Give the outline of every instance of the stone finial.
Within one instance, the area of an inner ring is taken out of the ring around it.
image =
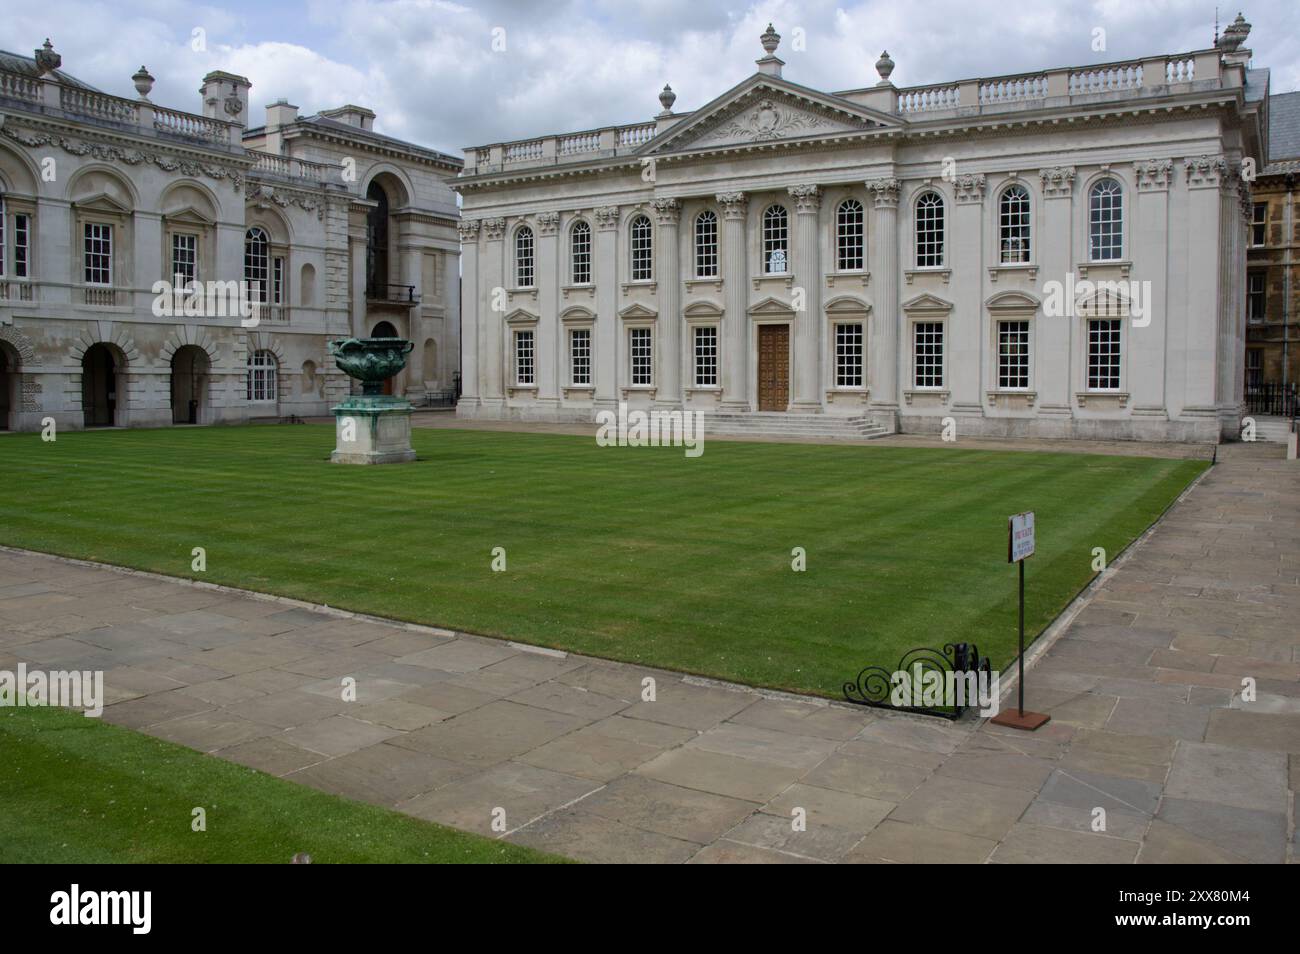
[[[135,87],[141,99],[147,101],[154,84],[155,79],[143,64],[138,71],[131,77]]]
[[[877,71],[881,78],[880,85],[884,85],[890,83],[890,77],[895,67],[895,63],[885,49],[882,53],[876,64]]]
[[[671,114],[672,108],[677,97],[670,85],[666,84],[658,97],[662,107],[662,115]]]
[[[1227,53],[1235,52],[1244,44],[1251,30],[1252,25],[1246,22],[1243,15],[1239,13],[1233,22],[1226,27],[1217,44],[1220,50]]]
[[[47,73],[51,73],[59,69],[62,64],[61,56],[53,49],[50,39],[47,37],[42,47],[34,51],[34,59],[38,70],[38,74],[42,76]]]
[[[765,31],[759,38],[766,55],[770,56],[774,54],[779,45],[781,37],[774,29],[770,22]]]

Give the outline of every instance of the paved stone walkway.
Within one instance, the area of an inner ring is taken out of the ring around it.
[[[11,551],[0,551],[0,667],[106,669],[107,720],[322,789],[492,836],[493,809],[504,809],[507,838],[585,860],[657,862],[1283,862],[1296,856],[1295,795],[1300,775],[1300,466],[1276,459],[1277,449],[1236,446],[1110,578],[1030,670],[1028,705],[1052,712],[1053,722],[1035,734],[764,696],[639,667],[541,653],[498,641],[338,615],[280,601]],[[359,701],[343,702],[339,684],[356,677]],[[657,680],[657,701],[641,702],[643,678]],[[1257,700],[1242,701],[1244,676],[1256,679]],[[807,831],[791,830],[796,807],[806,810]],[[1105,809],[1105,832],[1091,830],[1097,808]]]

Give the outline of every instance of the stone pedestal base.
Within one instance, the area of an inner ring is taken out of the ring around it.
[[[415,461],[416,456],[410,442],[410,424],[411,406],[405,399],[388,396],[352,396],[333,408],[336,419],[336,448],[331,455],[331,462],[349,464],[383,464]]]

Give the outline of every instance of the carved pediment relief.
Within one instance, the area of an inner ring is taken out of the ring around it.
[[[653,140],[648,152],[656,153],[682,149],[700,149],[859,131],[885,126],[885,117],[876,118],[853,104],[840,103],[829,98],[820,102],[815,91],[800,96],[771,84],[759,83],[723,96],[715,106],[702,109],[683,126]]]

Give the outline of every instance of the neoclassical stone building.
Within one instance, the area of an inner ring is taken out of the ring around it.
[[[814,427],[831,419],[865,425],[863,430],[935,432],[950,418],[960,434],[1215,441],[1237,433],[1241,409],[1249,162],[1264,163],[1268,71],[1248,68],[1247,25],[1239,19],[1214,49],[900,90],[889,81],[894,61],[882,55],[876,85],[826,94],[785,79],[771,26],[755,74],[692,113],[677,113],[667,86],[655,121],[470,148],[456,188],[462,195],[464,417],[589,421],[596,409],[617,405],[704,409],[719,430],[773,414]]]
[[[64,72],[49,41],[33,58],[0,54],[0,428],[34,430],[48,417],[64,428],[212,423],[324,414],[352,385],[326,353],[327,339],[349,335],[396,334],[416,342],[409,364],[392,386],[420,403],[431,393],[454,395],[459,365],[459,257],[456,198],[447,184],[462,168],[459,159],[373,132],[374,112],[352,105],[305,117],[283,100],[267,107],[265,124],[249,128],[249,80],[219,71],[203,79],[201,111],[192,113],[164,107],[148,99],[153,80],[143,67],[134,77],[138,99],[105,95]],[[178,275],[188,283],[248,281],[246,295],[258,301],[257,325],[237,306],[184,296],[161,309],[153,286]]]

